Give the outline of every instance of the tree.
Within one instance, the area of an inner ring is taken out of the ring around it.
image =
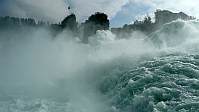
[[[88,37],[93,35],[95,34],[97,30],[109,30],[109,27],[110,23],[107,15],[103,13],[98,12],[94,14],[89,17],[87,21],[86,19],[86,22],[82,24],[83,28],[83,40],[81,40],[85,43],[88,43]]]
[[[144,23],[145,24],[151,24],[152,22],[152,21],[151,17],[147,16],[146,18],[145,16]]]

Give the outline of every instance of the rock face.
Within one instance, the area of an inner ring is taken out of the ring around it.
[[[186,14],[182,12],[176,13],[171,12],[167,10],[157,10],[155,13],[155,23],[159,25],[160,25],[171,22],[172,21],[179,19],[186,20],[191,20],[196,19],[194,17],[190,16],[189,16]]]
[[[61,22],[61,26],[63,30],[64,29],[70,30],[74,32],[77,31],[77,27],[78,23],[77,24],[76,16],[73,14],[72,14],[68,16]]]
[[[98,12],[96,13],[95,14],[90,16],[88,19],[89,20],[84,21],[86,22],[81,25],[81,26],[83,30],[83,36],[82,40],[84,43],[88,43],[88,37],[93,35],[95,34],[97,30],[109,30],[109,26],[110,22],[109,23],[108,17],[107,15],[103,13]]]

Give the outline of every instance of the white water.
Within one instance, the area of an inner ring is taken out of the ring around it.
[[[192,22],[176,21],[162,27],[159,31],[155,32],[149,37],[137,32],[132,34],[131,38],[127,40],[123,39],[117,40],[112,32],[100,31],[94,36],[90,38],[90,45],[85,45],[80,43],[66,32],[63,32],[54,39],[51,35],[48,30],[42,29],[33,29],[33,32],[27,32],[13,36],[3,32],[12,39],[3,39],[0,43],[0,111],[5,112],[86,112],[137,111],[139,112],[152,111],[156,112],[166,110],[170,112],[175,105],[178,108],[174,111],[188,111],[192,108],[197,110],[198,98],[196,94],[198,85],[197,58],[191,57],[198,54],[198,44],[199,26],[197,22]],[[169,78],[174,77],[173,83],[181,79],[190,84],[194,81],[195,86],[189,91],[184,87],[191,87],[192,85],[181,86],[180,89],[176,87],[159,86],[165,83],[172,86],[172,82],[162,81],[153,84],[149,81],[157,79],[153,77],[161,77],[158,79],[167,79],[167,75]],[[188,69],[191,67],[183,65],[185,59],[194,70],[194,77],[184,77],[190,73],[170,72],[166,73],[163,68],[166,66],[174,66],[178,70],[182,66]],[[166,88],[181,92],[179,93],[180,98],[156,101],[154,95],[158,93],[165,94],[171,94],[163,88]],[[148,108],[148,110],[143,110],[142,105]],[[154,41],[146,41],[146,37],[151,39]],[[153,67],[153,63],[161,66]],[[136,90],[130,90],[134,88],[141,86]],[[124,91],[134,91],[130,94]],[[183,78],[177,76],[182,74]],[[131,86],[124,86],[128,84]],[[192,102],[187,104],[185,102]]]

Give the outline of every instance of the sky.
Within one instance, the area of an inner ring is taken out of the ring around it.
[[[163,9],[170,10],[175,12],[179,12],[182,11],[190,15],[197,17],[199,17],[199,7],[198,9],[199,4],[199,0],[0,0],[0,16],[5,16],[26,17],[33,18],[38,20],[49,21],[53,23],[57,23],[59,22],[70,13],[67,9],[70,3],[72,10],[71,12],[75,13],[77,15],[78,21],[82,22],[86,20],[90,15],[96,12],[103,12],[107,14],[108,15],[111,22],[111,27],[119,27],[133,22],[134,20],[142,18],[143,16],[150,15],[157,9]]]

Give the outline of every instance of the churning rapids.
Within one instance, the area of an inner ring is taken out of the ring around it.
[[[13,38],[7,39],[3,38],[0,42],[0,112],[198,112],[199,110],[199,22],[195,21],[190,21],[186,22],[178,20],[163,26],[157,31],[148,36],[138,32],[133,33],[131,38],[117,40],[112,32],[106,31],[98,31],[96,35],[90,38],[90,45],[81,44],[78,40],[64,32],[53,39],[48,30],[42,29],[36,29],[32,32],[28,31],[28,33],[24,31],[23,34],[15,33],[1,32],[1,36],[8,34]]]

